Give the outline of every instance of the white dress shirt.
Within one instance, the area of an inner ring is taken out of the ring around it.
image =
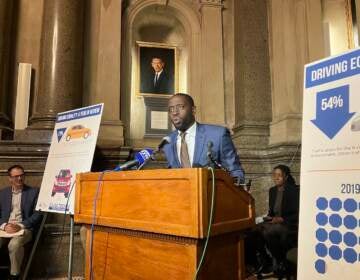
[[[195,144],[196,132],[197,124],[195,121],[194,124],[184,132],[186,133],[185,137],[185,141],[187,144],[188,151],[189,155],[190,164],[193,165],[194,153],[195,148]],[[177,152],[179,160],[180,162],[181,160],[180,152],[181,148],[181,140],[180,131],[178,131],[177,142]]]

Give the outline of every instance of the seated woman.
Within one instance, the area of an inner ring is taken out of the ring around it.
[[[253,251],[255,251],[258,262],[258,273],[266,273],[272,271],[272,261],[268,253],[269,251],[276,262],[275,272],[280,276],[285,273],[286,258],[286,254],[289,249],[296,246],[298,229],[299,205],[299,187],[297,186],[288,166],[284,165],[278,165],[273,170],[272,178],[275,184],[269,191],[269,208],[268,215],[264,217],[264,221],[251,230],[250,235],[248,240],[251,245]]]

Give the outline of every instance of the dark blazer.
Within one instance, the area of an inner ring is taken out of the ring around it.
[[[284,220],[284,223],[292,228],[297,229],[298,225],[299,215],[299,186],[291,184],[287,184],[284,186],[284,190],[281,208],[281,215]],[[277,192],[277,187],[275,186],[269,189],[269,211],[268,216],[273,217],[274,215],[274,208]]]
[[[213,143],[212,152],[213,157],[226,168],[230,171],[232,177],[244,179],[244,173],[241,167],[239,156],[237,155],[236,150],[232,141],[229,130],[221,126],[201,124],[197,123],[194,155],[192,167],[204,167],[208,165],[208,159],[207,154],[208,150],[207,146],[210,140]],[[177,142],[178,130],[172,132],[169,136],[171,140],[170,144],[165,145],[163,149],[168,163],[168,168],[182,168],[178,157],[176,144]]]
[[[154,85],[153,83],[152,92],[157,93],[173,93],[173,89],[171,89],[170,80],[168,75],[164,70],[160,75],[156,84]],[[153,79],[155,76],[154,74]]]
[[[39,189],[24,185],[22,192],[21,199],[21,212],[23,221],[22,222],[26,229],[34,230],[39,224],[41,220],[41,214],[35,210],[37,200],[39,192]],[[8,222],[10,215],[11,211],[12,197],[12,187],[7,187],[0,192],[0,225]]]
[[[155,85],[154,82],[155,76],[155,72],[151,72],[153,73],[144,77],[145,81],[144,80],[144,85],[141,85],[141,91],[145,93],[156,93],[169,94],[173,94],[174,92],[174,82],[172,78],[170,78],[167,72],[163,70],[158,79],[157,83]]]

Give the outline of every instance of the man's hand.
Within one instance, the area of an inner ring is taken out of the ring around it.
[[[281,217],[273,217],[271,221],[271,223],[283,223],[284,221],[285,220]]]
[[[5,226],[4,231],[5,229],[5,232],[10,234],[15,233],[21,230],[21,228],[18,224],[8,223]]]

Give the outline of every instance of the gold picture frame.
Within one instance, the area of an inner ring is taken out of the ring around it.
[[[178,89],[178,51],[177,46],[159,43],[137,41],[137,64],[138,68],[136,81],[137,89],[136,91],[139,96],[149,96],[168,97],[176,93]],[[155,73],[159,73],[156,76]]]

